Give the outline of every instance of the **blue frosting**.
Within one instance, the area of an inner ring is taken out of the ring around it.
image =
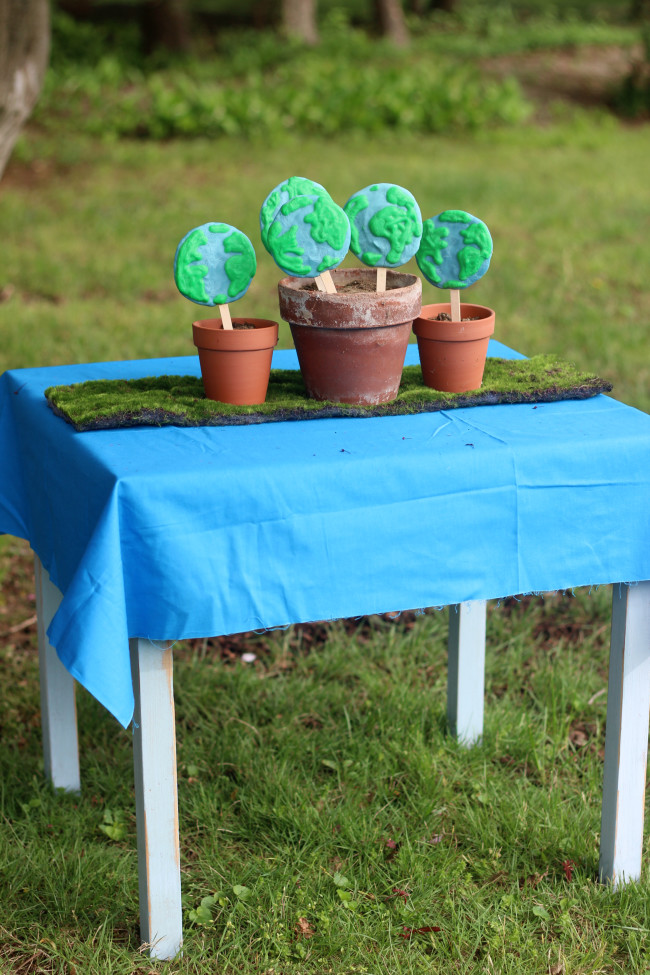
[[[417,253],[422,233],[422,220],[419,207],[414,197],[408,190],[391,183],[377,183],[364,188],[351,196],[344,207],[352,226],[351,250],[362,262],[372,267],[396,267],[404,264]]]
[[[448,210],[424,221],[422,240],[416,258],[418,266],[428,281],[438,288],[459,290],[470,286],[482,277],[488,269],[493,251],[493,242],[487,226],[478,218],[462,210]]]

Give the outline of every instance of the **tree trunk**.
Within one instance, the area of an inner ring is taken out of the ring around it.
[[[376,8],[381,34],[393,42],[396,46],[403,47],[407,46],[409,42],[409,37],[400,0],[376,0]]]
[[[145,54],[150,54],[162,48],[170,52],[180,54],[189,52],[191,45],[191,16],[186,0],[150,0],[142,5],[140,17],[142,34],[142,45]]]
[[[21,128],[33,109],[41,89],[48,60],[50,35],[48,0],[0,0],[0,178],[3,172]]]
[[[282,0],[282,27],[283,33],[290,37],[294,37],[309,45],[314,45],[319,42],[316,15],[316,0]]]

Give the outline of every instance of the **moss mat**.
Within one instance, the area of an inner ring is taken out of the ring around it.
[[[409,366],[404,369],[398,397],[393,403],[365,407],[308,400],[300,372],[296,370],[272,370],[266,403],[253,406],[234,406],[205,399],[201,379],[190,376],[163,376],[129,380],[96,380],[65,386],[50,387],[44,393],[53,410],[80,431],[144,425],[152,426],[173,425],[182,426],[229,425],[335,417],[363,417],[431,412],[462,407],[508,403],[534,403],[586,398],[611,390],[612,385],[552,355],[539,355],[525,360],[487,359],[482,388],[468,393],[442,393],[423,386],[421,366]]]

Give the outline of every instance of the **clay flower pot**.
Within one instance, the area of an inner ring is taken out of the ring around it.
[[[436,390],[450,392],[463,392],[480,388],[482,382],[489,340],[494,331],[495,323],[495,311],[484,306],[461,303],[461,317],[476,320],[457,322],[435,320],[440,313],[450,314],[450,303],[423,305],[420,315],[412,326],[417,339],[424,384]]]
[[[193,324],[193,339],[198,351],[205,394],[209,399],[236,405],[248,405],[259,404],[265,401],[270,374],[273,349],[278,339],[278,323],[269,320],[246,318],[232,318],[233,329],[223,329],[221,318],[197,320]],[[237,324],[246,324],[254,328],[236,328]]]
[[[339,269],[331,272],[338,293],[330,294],[314,290],[309,279],[292,277],[283,278],[278,285],[281,317],[290,324],[301,371],[309,396],[314,399],[345,403],[372,405],[392,401],[397,394],[413,319],[419,314],[421,305],[421,280],[413,275],[391,270],[387,272],[387,291],[376,293],[376,269]],[[356,290],[351,282],[358,282]]]

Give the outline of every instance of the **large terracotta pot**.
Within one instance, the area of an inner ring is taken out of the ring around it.
[[[240,323],[255,326],[247,329],[237,328],[223,330],[221,318],[197,320],[193,324],[193,338],[198,350],[204,388],[206,397],[213,400],[238,405],[253,405],[265,402],[270,374],[273,349],[278,339],[278,323],[269,320],[246,318],[232,318],[233,325]]]
[[[414,275],[387,270],[387,291],[376,293],[376,270],[363,269],[337,269],[332,272],[337,294],[327,294],[309,287],[312,279],[286,277],[279,282],[280,316],[290,324],[302,375],[309,395],[313,399],[355,404],[377,404],[392,401],[397,394],[413,319],[419,314],[421,305],[421,280]],[[362,290],[340,290],[356,281]]]
[[[417,339],[424,384],[439,391],[462,392],[478,389],[482,382],[489,341],[495,326],[495,311],[484,306],[461,303],[461,318],[476,319],[472,321],[452,322],[435,320],[440,313],[450,314],[450,303],[423,305],[420,315],[412,326]]]

